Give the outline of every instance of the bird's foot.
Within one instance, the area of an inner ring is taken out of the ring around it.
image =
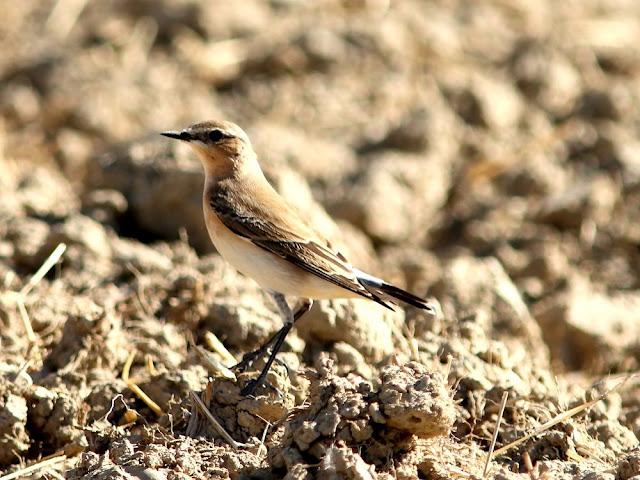
[[[268,345],[264,345],[256,350],[244,354],[242,360],[234,366],[230,368],[233,370],[240,371],[244,371],[250,366],[258,359],[265,355],[268,350]]]
[[[247,364],[252,363],[258,358],[264,355],[267,351],[271,350],[263,368],[256,380],[250,382],[242,389],[241,394],[245,396],[251,395],[255,392],[257,388],[265,384],[265,381],[272,365],[276,360],[276,356],[280,350],[287,334],[293,325],[293,322],[287,322],[284,326],[263,345],[256,351],[251,353],[240,362],[239,367],[244,368]],[[283,394],[275,389],[279,396]],[[273,348],[269,347],[273,344]]]
[[[270,390],[276,393],[279,397],[283,396],[282,392],[277,388],[266,381],[266,376],[260,375],[258,378],[250,380],[241,390],[240,394],[245,397],[253,396],[259,388],[265,388]]]

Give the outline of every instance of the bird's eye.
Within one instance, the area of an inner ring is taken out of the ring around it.
[[[221,130],[215,129],[208,132],[208,139],[212,142],[217,142],[221,140],[225,137]]]

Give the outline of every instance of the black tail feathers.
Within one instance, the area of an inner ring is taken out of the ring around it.
[[[427,301],[419,297],[404,290],[387,283],[380,279],[355,269],[359,281],[374,298],[378,302],[389,308],[392,308],[384,301],[390,301],[396,304],[398,300],[415,307],[425,310],[431,314],[436,314],[435,307]]]
[[[378,288],[379,291],[386,295],[410,305],[427,311],[432,314],[435,314],[435,308],[428,301],[406,291],[387,283],[382,283]]]

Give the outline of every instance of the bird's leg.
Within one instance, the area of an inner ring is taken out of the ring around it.
[[[283,295],[275,292],[269,292],[277,306],[282,318],[283,318],[284,324],[283,328],[279,330],[257,349],[244,355],[242,360],[232,368],[238,370],[244,370],[249,365],[266,353],[271,345],[281,336],[282,332],[288,323],[290,323],[293,315]]]
[[[265,354],[273,343],[283,334],[283,330],[287,328],[287,323],[295,322],[303,314],[311,308],[312,302],[311,300],[304,300],[303,304],[292,314],[291,310],[286,301],[283,295],[273,292],[269,292],[277,306],[284,321],[284,326],[273,335],[257,349],[244,355],[241,361],[231,368],[235,370],[243,371],[246,367]],[[279,296],[280,298],[275,298]]]
[[[243,371],[247,366],[251,364],[257,359],[263,356],[268,350],[275,340],[280,336],[281,330],[279,330],[274,334],[264,343],[257,349],[253,351],[246,353],[243,357],[241,361],[231,368],[234,370],[238,370]]]
[[[272,295],[284,319],[285,324],[265,345],[258,350],[260,354],[267,350],[273,340],[274,346],[264,367],[257,379],[248,382],[240,393],[245,396],[252,395],[259,386],[263,384],[274,361],[288,333],[292,327],[295,321],[310,310],[313,303],[311,299],[305,299],[298,309],[293,313],[287,303],[283,295],[278,293],[273,293]]]

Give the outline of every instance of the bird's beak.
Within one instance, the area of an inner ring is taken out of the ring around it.
[[[180,140],[186,141],[190,141],[193,137],[188,132],[184,130],[180,132],[176,131],[171,131],[161,132],[160,134],[167,137]]]

